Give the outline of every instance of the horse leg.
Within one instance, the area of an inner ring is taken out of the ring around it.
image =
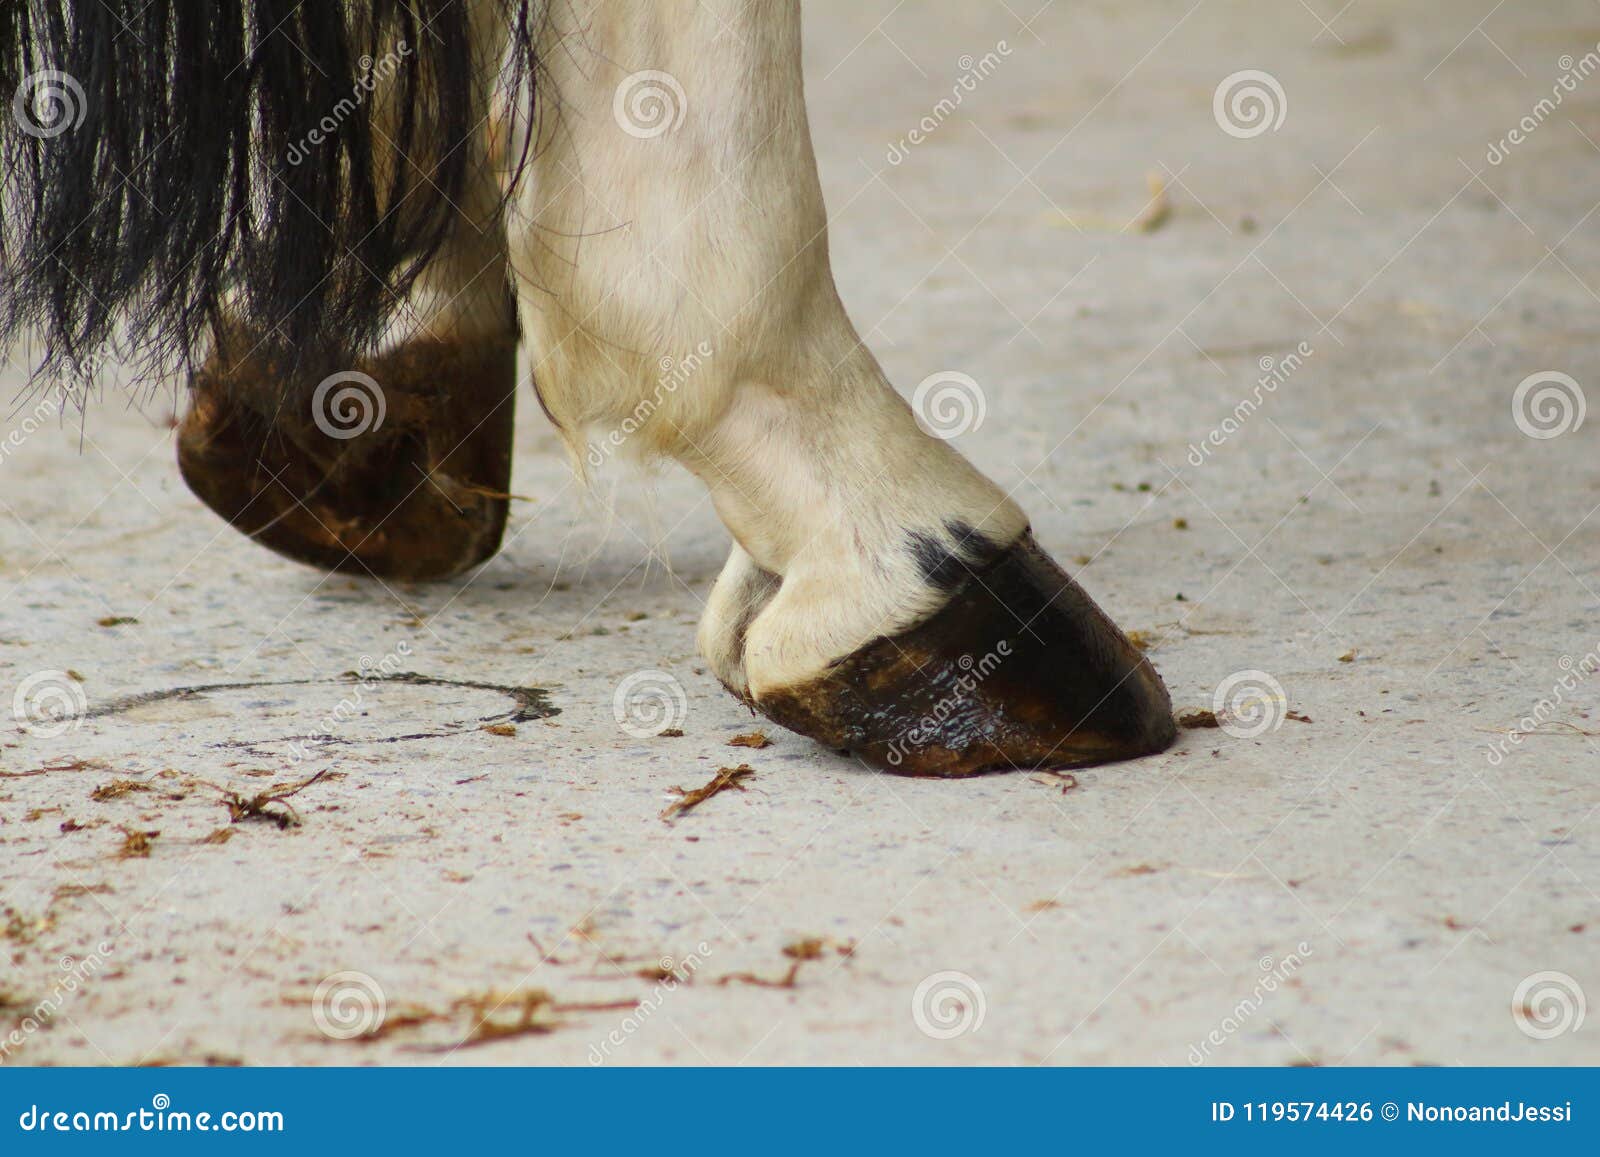
[[[322,568],[414,580],[448,576],[489,559],[498,548],[507,516],[516,377],[517,323],[507,272],[502,190],[489,158],[490,133],[484,128],[462,147],[472,150],[471,172],[446,243],[415,283],[383,346],[316,385],[285,382],[291,371],[274,361],[256,334],[223,327],[206,362],[191,380],[191,404],[177,436],[180,470],[193,492],[238,529],[281,554]],[[493,72],[505,26],[498,6],[479,0],[474,16],[475,61],[461,63],[481,76],[475,96],[487,115]],[[386,164],[412,167],[426,180],[427,157],[388,157]],[[397,134],[378,132],[379,149]],[[382,109],[378,117],[399,117],[400,109]]]
[[[896,771],[951,776],[1015,766],[1071,766],[1161,750],[1174,734],[1167,691],[1147,661],[1033,541],[1024,512],[948,443],[925,434],[857,335],[839,302],[828,263],[825,214],[803,104],[798,0],[707,0],[701,4],[563,5],[549,10],[540,59],[560,109],[520,200],[513,245],[523,319],[544,403],[577,455],[596,426],[610,445],[674,457],[703,480],[737,545],[708,605],[700,632],[702,652],[728,688],[777,722]],[[659,369],[669,357],[677,368],[667,381]]]

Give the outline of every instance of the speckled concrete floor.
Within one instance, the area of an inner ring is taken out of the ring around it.
[[[1041,538],[1126,628],[1143,630],[1180,706],[1209,706],[1221,684],[1279,685],[1263,729],[1191,730],[1167,756],[1078,774],[1075,789],[1035,774],[940,784],[877,775],[782,731],[762,750],[726,746],[753,723],[696,661],[693,626],[727,543],[701,490],[674,470],[648,482],[612,470],[590,498],[577,491],[531,398],[519,427],[516,522],[504,554],[466,581],[411,588],[325,577],[266,554],[190,499],[172,464],[169,396],[131,409],[114,386],[79,430],[11,411],[0,475],[0,680],[7,703],[87,709],[56,724],[0,731],[0,1059],[17,1064],[227,1060],[310,1063],[1596,1063],[1600,1037],[1582,1002],[1600,993],[1600,829],[1595,821],[1600,641],[1600,423],[1573,421],[1596,392],[1600,79],[1582,73],[1600,26],[1592,4],[1252,3],[807,3],[809,91],[842,294],[897,384],[957,370],[980,384],[988,414],[959,444],[1028,507]],[[1246,68],[1270,72],[1282,124],[1234,136],[1213,115],[1218,84]],[[663,686],[681,737],[627,734],[612,711],[617,687],[641,670]],[[559,714],[484,731],[517,706],[504,692],[440,683],[340,679],[368,668],[546,690]],[[303,825],[229,824],[222,792],[256,793],[328,769],[290,801]],[[756,775],[672,825],[657,818],[675,794],[743,761]],[[1150,232],[1137,228],[1151,171],[1168,174],[1172,215]],[[949,117],[930,111],[991,51],[998,60]],[[495,1025],[551,1027],[473,1045],[474,1003]],[[1514,407],[1529,375],[1562,373],[1528,388],[1570,408]],[[935,127],[895,165],[888,153],[926,115]],[[120,705],[119,698],[214,683],[239,686]],[[155,835],[146,857],[119,858],[126,830]],[[1488,155],[1527,116],[1534,130]]]

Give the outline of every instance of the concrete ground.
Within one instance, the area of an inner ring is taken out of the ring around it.
[[[273,556],[230,531],[188,495],[173,466],[170,393],[136,407],[113,385],[81,426],[10,412],[0,478],[0,689],[22,712],[0,732],[0,1056],[6,1063],[1555,1064],[1600,1063],[1600,1026],[1583,1002],[1600,994],[1600,676],[1600,414],[1577,425],[1580,402],[1599,404],[1600,81],[1583,62],[1600,41],[1600,10],[1585,2],[1423,4],[1373,0],[985,3],[807,2],[809,95],[842,295],[897,385],[958,371],[979,385],[986,417],[957,443],[1029,509],[1040,537],[1124,627],[1142,631],[1179,707],[1212,707],[1218,688],[1268,688],[1222,729],[1189,730],[1166,756],[1078,773],[927,783],[878,774],[773,727],[765,749],[727,745],[756,724],[695,658],[694,625],[728,542],[698,484],[670,468],[651,480],[613,469],[584,497],[530,396],[519,429],[514,526],[503,554],[467,580],[409,588],[321,575]],[[288,800],[301,825],[230,819],[228,806],[328,771]],[[755,775],[670,824],[657,817],[677,794],[742,763]],[[1269,124],[1212,99],[1226,77],[1254,68]],[[679,738],[613,714],[622,687],[662,705]],[[1150,201],[1150,174],[1165,174],[1168,215]]]

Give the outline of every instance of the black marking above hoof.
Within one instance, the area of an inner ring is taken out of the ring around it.
[[[807,684],[759,693],[755,706],[774,721],[832,747],[846,749],[879,768],[905,775],[959,777],[1007,769],[1079,767],[1164,751],[1176,734],[1168,692],[1151,664],[1028,534],[981,567],[966,567],[948,603],[928,620],[897,636],[876,638]]]

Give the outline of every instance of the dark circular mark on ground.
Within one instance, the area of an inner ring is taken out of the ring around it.
[[[508,711],[466,720],[454,720],[430,730],[388,736],[344,737],[327,730],[306,734],[244,740],[230,740],[210,745],[255,752],[264,745],[295,743],[322,746],[360,745],[448,737],[474,730],[485,724],[513,724],[547,718],[561,713],[550,701],[546,689],[428,676],[410,672],[374,673],[345,672],[338,677],[203,684],[147,692],[111,700],[83,714],[85,720],[110,717],[153,704],[202,699],[212,693],[290,687],[356,687],[387,684],[454,688],[489,692],[507,696],[514,706]]]

